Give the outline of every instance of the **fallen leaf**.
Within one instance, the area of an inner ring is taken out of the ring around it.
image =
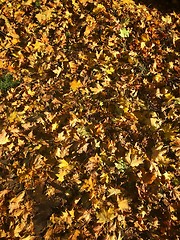
[[[5,130],[2,130],[2,133],[0,135],[0,145],[7,144],[5,143],[9,142],[9,140],[7,136],[5,135],[7,134]]]
[[[126,199],[121,200],[120,201],[119,196],[117,196],[117,201],[119,209],[120,210],[123,212],[124,211],[128,210],[129,208],[128,200]]]
[[[81,86],[82,88],[82,84],[79,79],[77,82],[77,80],[73,80],[70,84],[70,86],[73,91],[77,91]]]

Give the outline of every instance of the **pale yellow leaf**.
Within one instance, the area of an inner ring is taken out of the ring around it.
[[[0,145],[7,144],[5,143],[9,142],[9,140],[7,136],[5,135],[7,134],[5,130],[2,130],[2,133],[0,135]]]
[[[108,197],[109,197],[113,195],[118,195],[122,192],[120,191],[122,190],[118,189],[112,187],[108,190],[109,194]]]
[[[97,213],[96,216],[98,220],[97,222],[100,223],[104,224],[111,221],[116,217],[115,213],[115,209],[111,207],[107,210],[106,209],[102,209],[100,213]]]
[[[62,68],[58,66],[58,68],[52,71],[57,75],[57,76],[58,78],[62,70]]]
[[[92,88],[94,87],[90,87],[90,89],[94,94],[98,94],[98,93],[103,91],[105,89],[98,83],[97,82],[96,87]]]
[[[117,195],[117,200],[118,206],[121,211],[125,211],[129,209],[129,207],[128,200],[126,199],[120,200],[118,196]]]
[[[171,24],[172,22],[171,16],[167,15],[166,17],[162,16],[162,21],[168,24]]]

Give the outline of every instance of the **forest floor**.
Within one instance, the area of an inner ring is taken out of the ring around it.
[[[0,239],[39,240],[37,239],[54,240],[99,239],[106,240],[141,240],[178,240],[178,213],[180,196],[179,191],[179,164],[180,148],[179,121],[180,31],[180,14],[176,11],[162,11],[158,8],[129,0],[96,1],[90,0],[26,0],[8,1],[0,0],[0,213]]]

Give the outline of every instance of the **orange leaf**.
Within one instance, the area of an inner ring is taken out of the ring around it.
[[[71,89],[74,91],[78,90],[78,88],[82,87],[82,84],[79,79],[77,82],[77,80],[73,80],[70,84]]]

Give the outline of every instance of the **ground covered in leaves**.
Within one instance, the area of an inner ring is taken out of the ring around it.
[[[178,61],[180,57],[180,15],[176,11],[166,14],[154,8],[128,0],[99,1],[85,0],[59,0],[49,1],[45,0],[11,1],[0,0],[0,7],[0,167],[0,239],[19,239],[30,240],[43,239],[47,240],[58,239],[66,240],[87,239],[117,240],[124,239],[178,239],[179,176],[178,165],[178,158],[180,154],[180,137],[178,131],[179,113],[179,85],[180,67]]]

